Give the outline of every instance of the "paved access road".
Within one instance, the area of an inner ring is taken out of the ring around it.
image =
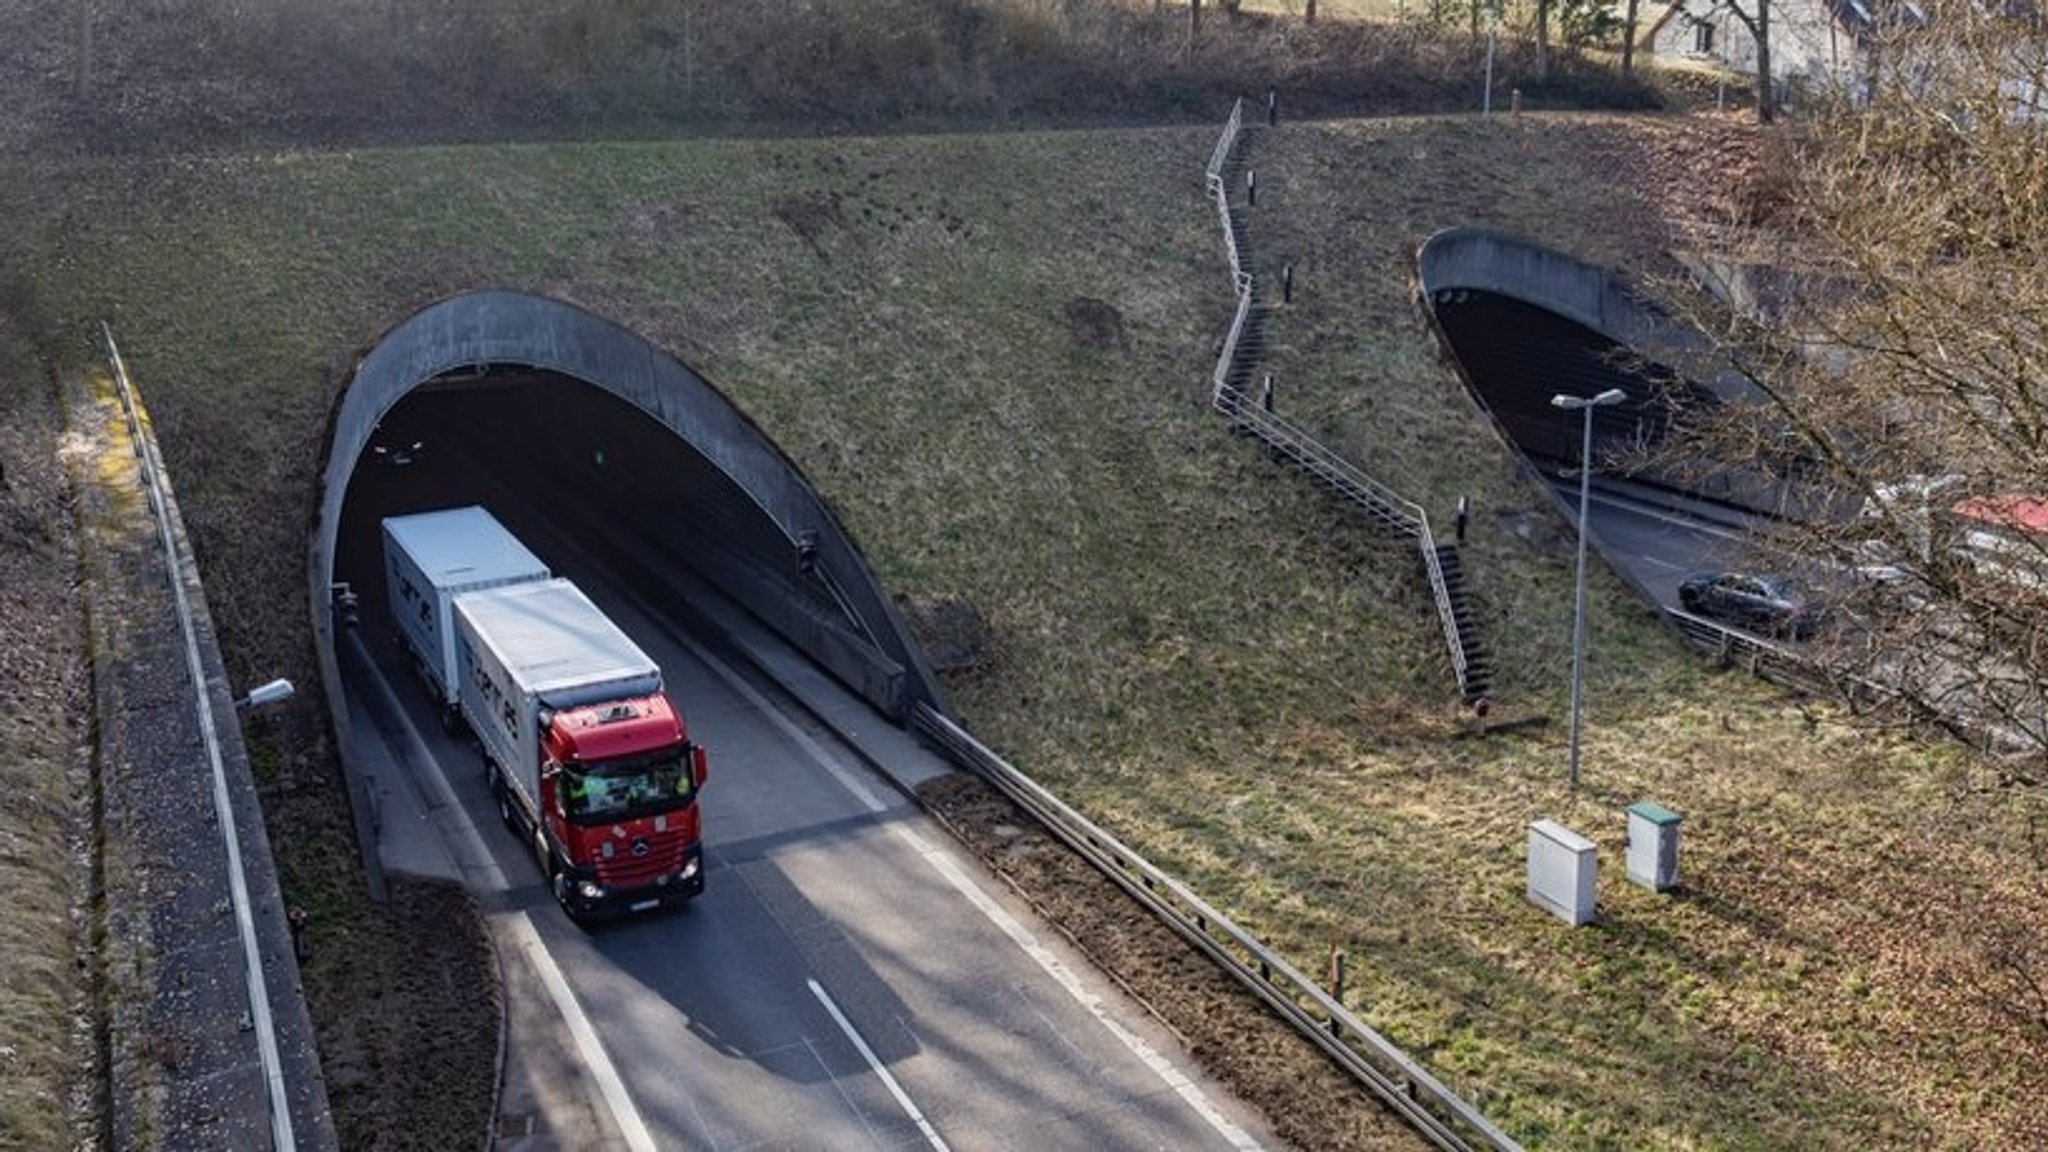
[[[357,740],[376,745],[387,861],[396,868],[455,867],[480,894],[505,966],[513,1022],[501,1124],[500,1147],[1015,1149],[1245,1148],[1275,1143],[1254,1117],[1194,1074],[1174,1040],[1066,947],[869,766],[745,666],[713,654],[543,547],[536,549],[594,596],[662,665],[694,736],[711,750],[711,778],[705,792],[707,893],[687,910],[586,930],[569,922],[545,895],[536,865],[498,821],[473,749],[435,726],[425,692],[380,637],[390,631],[369,610],[349,647]],[[910,777],[945,769],[898,735],[891,772]],[[785,649],[767,654],[813,685],[824,680]],[[866,708],[843,695],[829,707]]]
[[[1679,606],[1678,586],[1686,577],[1702,572],[1753,567],[1757,559],[1756,533],[1764,531],[1750,515],[1664,491],[1608,481],[1596,476],[1592,487],[1588,519],[1603,560],[1633,580],[1661,606]],[[1575,476],[1552,476],[1551,480],[1575,517],[1578,505],[1578,483]]]

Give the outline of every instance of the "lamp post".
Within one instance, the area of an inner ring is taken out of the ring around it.
[[[1570,712],[1568,780],[1571,788],[1576,789],[1579,777],[1583,654],[1585,630],[1586,549],[1592,443],[1593,412],[1596,407],[1618,404],[1627,398],[1624,391],[1616,387],[1589,398],[1556,394],[1550,401],[1555,408],[1581,411],[1583,429],[1580,465],[1580,490]]]
[[[1491,87],[1493,76],[1499,13],[1497,9],[1489,14],[1482,101],[1482,119],[1490,119],[1491,107]]]

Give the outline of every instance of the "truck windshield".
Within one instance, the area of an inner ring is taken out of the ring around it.
[[[694,783],[688,767],[688,745],[680,751],[656,756],[563,766],[559,790],[565,816],[579,822],[600,822],[651,815],[684,807],[693,799]]]

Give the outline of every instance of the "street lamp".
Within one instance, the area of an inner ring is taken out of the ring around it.
[[[284,700],[292,696],[295,690],[290,680],[280,678],[257,687],[246,696],[234,702],[238,709],[262,706]]]
[[[1571,787],[1576,790],[1579,777],[1583,654],[1585,630],[1586,547],[1592,446],[1593,410],[1597,407],[1618,404],[1626,399],[1626,393],[1617,387],[1588,398],[1557,394],[1550,399],[1553,406],[1567,411],[1578,410],[1583,413],[1583,433],[1580,463],[1580,490],[1570,716],[1568,781]]]

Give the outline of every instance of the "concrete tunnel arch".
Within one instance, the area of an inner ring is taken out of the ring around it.
[[[341,716],[331,602],[344,506],[353,476],[385,415],[416,389],[454,374],[473,374],[489,383],[488,370],[500,366],[564,377],[600,390],[656,422],[718,477],[728,499],[745,506],[718,510],[725,520],[744,523],[759,545],[748,554],[708,551],[698,575],[753,613],[892,720],[904,724],[918,702],[950,711],[927,658],[865,558],[794,463],[720,391],[679,360],[628,329],[562,301],[514,291],[484,289],[433,303],[391,329],[361,360],[332,413],[309,566],[312,618],[332,714]]]
[[[1442,230],[1426,240],[1416,255],[1419,286],[1430,322],[1470,393],[1509,444],[1525,456],[1573,462],[1578,454],[1577,423],[1558,416],[1548,402],[1557,393],[1592,395],[1618,385],[1631,392],[1631,402],[1594,412],[1596,443],[1618,436],[1634,437],[1647,419],[1662,425],[1640,379],[1629,376],[1607,354],[1609,349],[1646,350],[1669,346],[1674,326],[1626,282],[1608,270],[1512,235],[1481,228],[1461,227]]]
[[[1456,227],[1433,234],[1417,252],[1417,279],[1424,310],[1442,348],[1473,400],[1509,447],[1529,463],[1576,468],[1581,449],[1579,417],[1554,410],[1549,399],[1555,394],[1592,395],[1617,386],[1630,395],[1625,403],[1593,410],[1594,459],[1663,444],[1678,403],[1717,405],[1757,403],[1754,385],[1726,368],[1701,377],[1673,366],[1720,363],[1708,335],[1676,318],[1628,279],[1608,269],[1513,235],[1482,228]],[[1781,515],[1799,499],[1785,484],[1752,472],[1680,463],[1630,467],[1629,479],[1751,510]]]

